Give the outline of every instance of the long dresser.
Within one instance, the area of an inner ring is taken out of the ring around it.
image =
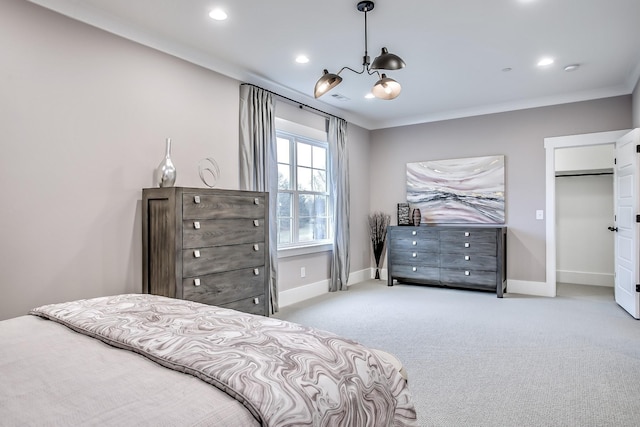
[[[387,253],[388,285],[392,286],[395,281],[491,291],[501,298],[506,291],[506,227],[472,226],[423,226],[418,227],[404,226],[390,226],[388,230]]]
[[[268,200],[267,193],[229,190],[175,187],[143,189],[142,206],[143,292],[199,302],[267,316],[269,312],[269,295]]]

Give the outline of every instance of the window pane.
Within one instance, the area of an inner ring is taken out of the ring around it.
[[[328,239],[328,218],[316,217],[314,223],[313,231],[314,233],[314,240],[321,240]]]
[[[278,189],[290,190],[292,185],[291,180],[290,173],[290,169],[289,165],[278,164]]]
[[[283,163],[290,164],[290,140],[278,137],[277,140],[277,163]]]
[[[313,149],[313,168],[318,169],[326,169],[326,149],[322,147],[314,146]]]
[[[287,193],[278,193],[277,200],[278,204],[277,213],[278,218],[289,218],[293,217],[292,205],[291,200],[291,194]]]
[[[328,206],[327,201],[328,201],[326,196],[315,196],[314,202],[315,214],[317,216],[327,216],[328,214]]]
[[[297,162],[298,166],[302,166],[311,167],[312,165],[311,159],[312,149],[311,151],[312,146],[308,144],[301,143],[297,143]]]
[[[314,195],[299,195],[298,204],[298,210],[300,218],[307,217],[312,217],[314,214]]]
[[[278,219],[278,233],[277,231],[278,238],[278,243],[292,243],[293,241],[291,230],[291,219]]]
[[[299,232],[298,241],[303,242],[308,242],[314,240],[314,234],[312,222],[312,218],[305,217],[301,217],[299,221],[299,227],[298,234]]]
[[[312,170],[308,168],[298,167],[297,172],[298,185],[297,186],[299,191],[313,191],[312,180]]]
[[[326,192],[326,173],[325,171],[317,170],[313,170],[313,191],[320,192]]]

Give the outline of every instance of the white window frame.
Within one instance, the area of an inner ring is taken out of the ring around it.
[[[281,258],[331,250],[333,246],[333,198],[330,189],[330,162],[331,158],[326,133],[315,129],[285,120],[276,118],[276,134],[305,143],[322,147],[326,149],[327,155],[326,163],[327,183],[327,189],[326,193],[328,197],[328,239],[309,242],[297,242],[297,236],[293,243],[278,244],[278,257]],[[299,215],[297,200],[299,194],[310,193],[306,191],[298,191],[296,187],[296,179],[292,176],[294,189],[287,191],[292,194],[292,199],[294,207],[292,229],[297,227]],[[290,155],[290,159],[292,163],[292,173],[296,173],[296,165],[295,150],[292,146]]]

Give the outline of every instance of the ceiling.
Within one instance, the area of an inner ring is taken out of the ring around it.
[[[640,0],[378,0],[368,15],[368,51],[372,61],[384,46],[405,60],[406,68],[386,73],[402,84],[402,93],[395,100],[364,99],[378,78],[345,70],[341,75],[343,82],[323,97],[314,100],[313,87],[325,68],[334,73],[345,66],[360,70],[364,53],[364,13],[357,10],[357,0],[112,0],[30,0],[35,3],[116,34],[190,61],[241,81],[252,83],[302,103],[342,117],[368,130],[627,94],[631,93],[640,74]],[[209,10],[222,7],[229,15],[226,21],[215,21],[208,17]],[[546,56],[555,58],[555,64],[538,68],[537,61]],[[294,59],[302,53],[311,59],[307,64],[297,64]],[[563,71],[568,64],[580,64],[579,69],[570,72]]]

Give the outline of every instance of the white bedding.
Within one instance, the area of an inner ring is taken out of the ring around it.
[[[97,340],[71,331],[65,326],[33,316],[24,316],[0,322],[0,425],[13,426],[204,426],[218,426],[231,427],[260,425],[253,416],[237,401],[218,389],[192,376],[167,369],[135,353],[114,348]]]

